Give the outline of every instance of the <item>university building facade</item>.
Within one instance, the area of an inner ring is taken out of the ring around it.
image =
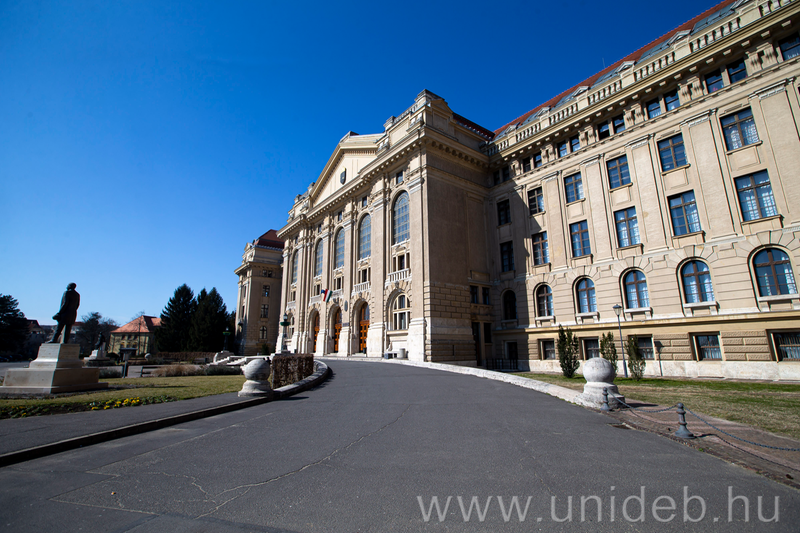
[[[800,380],[800,298],[794,276],[800,260],[800,98],[800,2],[741,0],[722,3],[493,132],[452,111],[441,97],[424,90],[406,112],[388,119],[381,134],[347,134],[338,144],[316,182],[296,198],[287,223],[277,234],[284,241],[281,307],[291,322],[287,342],[291,350],[343,356],[405,351],[410,359],[501,368],[558,371],[555,341],[560,324],[579,336],[582,359],[597,357],[602,333],[636,337],[648,361],[647,374]]]

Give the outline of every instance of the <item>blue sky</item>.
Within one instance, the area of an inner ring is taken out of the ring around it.
[[[48,2],[0,0],[0,293],[16,297],[25,316],[50,324],[66,285],[74,280],[83,299],[78,316],[97,311],[124,324],[141,311],[158,316],[177,287],[186,282],[195,292],[216,286],[231,310],[236,298],[236,276],[244,245],[267,230],[283,227],[294,196],[315,181],[339,139],[350,130],[363,134],[382,132],[384,120],[405,110],[423,88],[444,97],[453,110],[489,129],[497,128],[714,5],[710,2],[675,0],[667,5],[650,2],[440,2],[412,3],[95,1]]]

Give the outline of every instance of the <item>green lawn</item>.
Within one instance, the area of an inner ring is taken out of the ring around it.
[[[109,408],[129,408],[144,404],[180,400],[238,391],[242,388],[245,378],[241,375],[221,376],[148,377],[144,378],[106,379],[100,380],[108,383],[113,389],[95,392],[79,393],[72,395],[39,399],[0,399],[0,418],[51,414]]]
[[[638,382],[632,379],[616,378],[615,383],[626,398],[666,406],[681,402],[689,409],[712,416],[746,424],[772,432],[800,439],[800,384],[704,380],[684,380],[660,378],[645,378]],[[569,379],[559,375],[524,373],[517,373],[516,375],[559,385],[576,390],[583,390],[584,380],[581,376]]]

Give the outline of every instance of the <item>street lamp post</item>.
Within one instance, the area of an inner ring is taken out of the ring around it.
[[[227,324],[226,329],[223,333],[224,337],[224,346],[223,351],[227,351],[228,349],[228,339],[231,334],[230,328],[229,324],[228,326]]]
[[[622,338],[621,329],[620,317],[623,307],[617,303],[613,308],[618,320],[618,327],[619,333],[622,352],[623,364],[624,375],[626,378],[628,377],[627,368],[625,357],[624,343]]]
[[[279,325],[283,327],[283,333],[281,345],[281,351],[282,353],[287,351],[287,345],[286,341],[287,333],[287,328],[290,324],[288,316],[286,313],[284,313],[282,323],[281,321]]]

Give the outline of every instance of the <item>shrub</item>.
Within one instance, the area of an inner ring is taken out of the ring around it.
[[[613,366],[616,375],[618,372],[618,358],[613,333],[609,333],[601,335],[600,348],[600,352],[603,358],[609,361]]]
[[[579,367],[578,350],[578,339],[574,336],[569,328],[565,329],[560,325],[557,346],[558,356],[563,375],[568,378],[572,378]]]
[[[628,355],[628,368],[632,378],[638,381],[643,377],[646,365],[646,361],[642,356],[638,344],[638,339],[636,335],[628,337],[625,348]]]
[[[116,368],[102,367],[101,366],[99,374],[99,379],[103,379],[120,378],[122,377],[122,371]]]
[[[242,367],[239,365],[230,366],[228,365],[209,365],[204,369],[205,374],[209,376],[218,375],[242,375]]]
[[[271,373],[271,379],[273,390],[299,381],[311,375],[314,371],[314,360],[312,354],[297,354],[283,355],[277,354],[272,358]]]
[[[158,377],[198,376],[203,374],[203,370],[198,366],[194,365],[174,364],[159,367],[151,372],[151,376]]]

